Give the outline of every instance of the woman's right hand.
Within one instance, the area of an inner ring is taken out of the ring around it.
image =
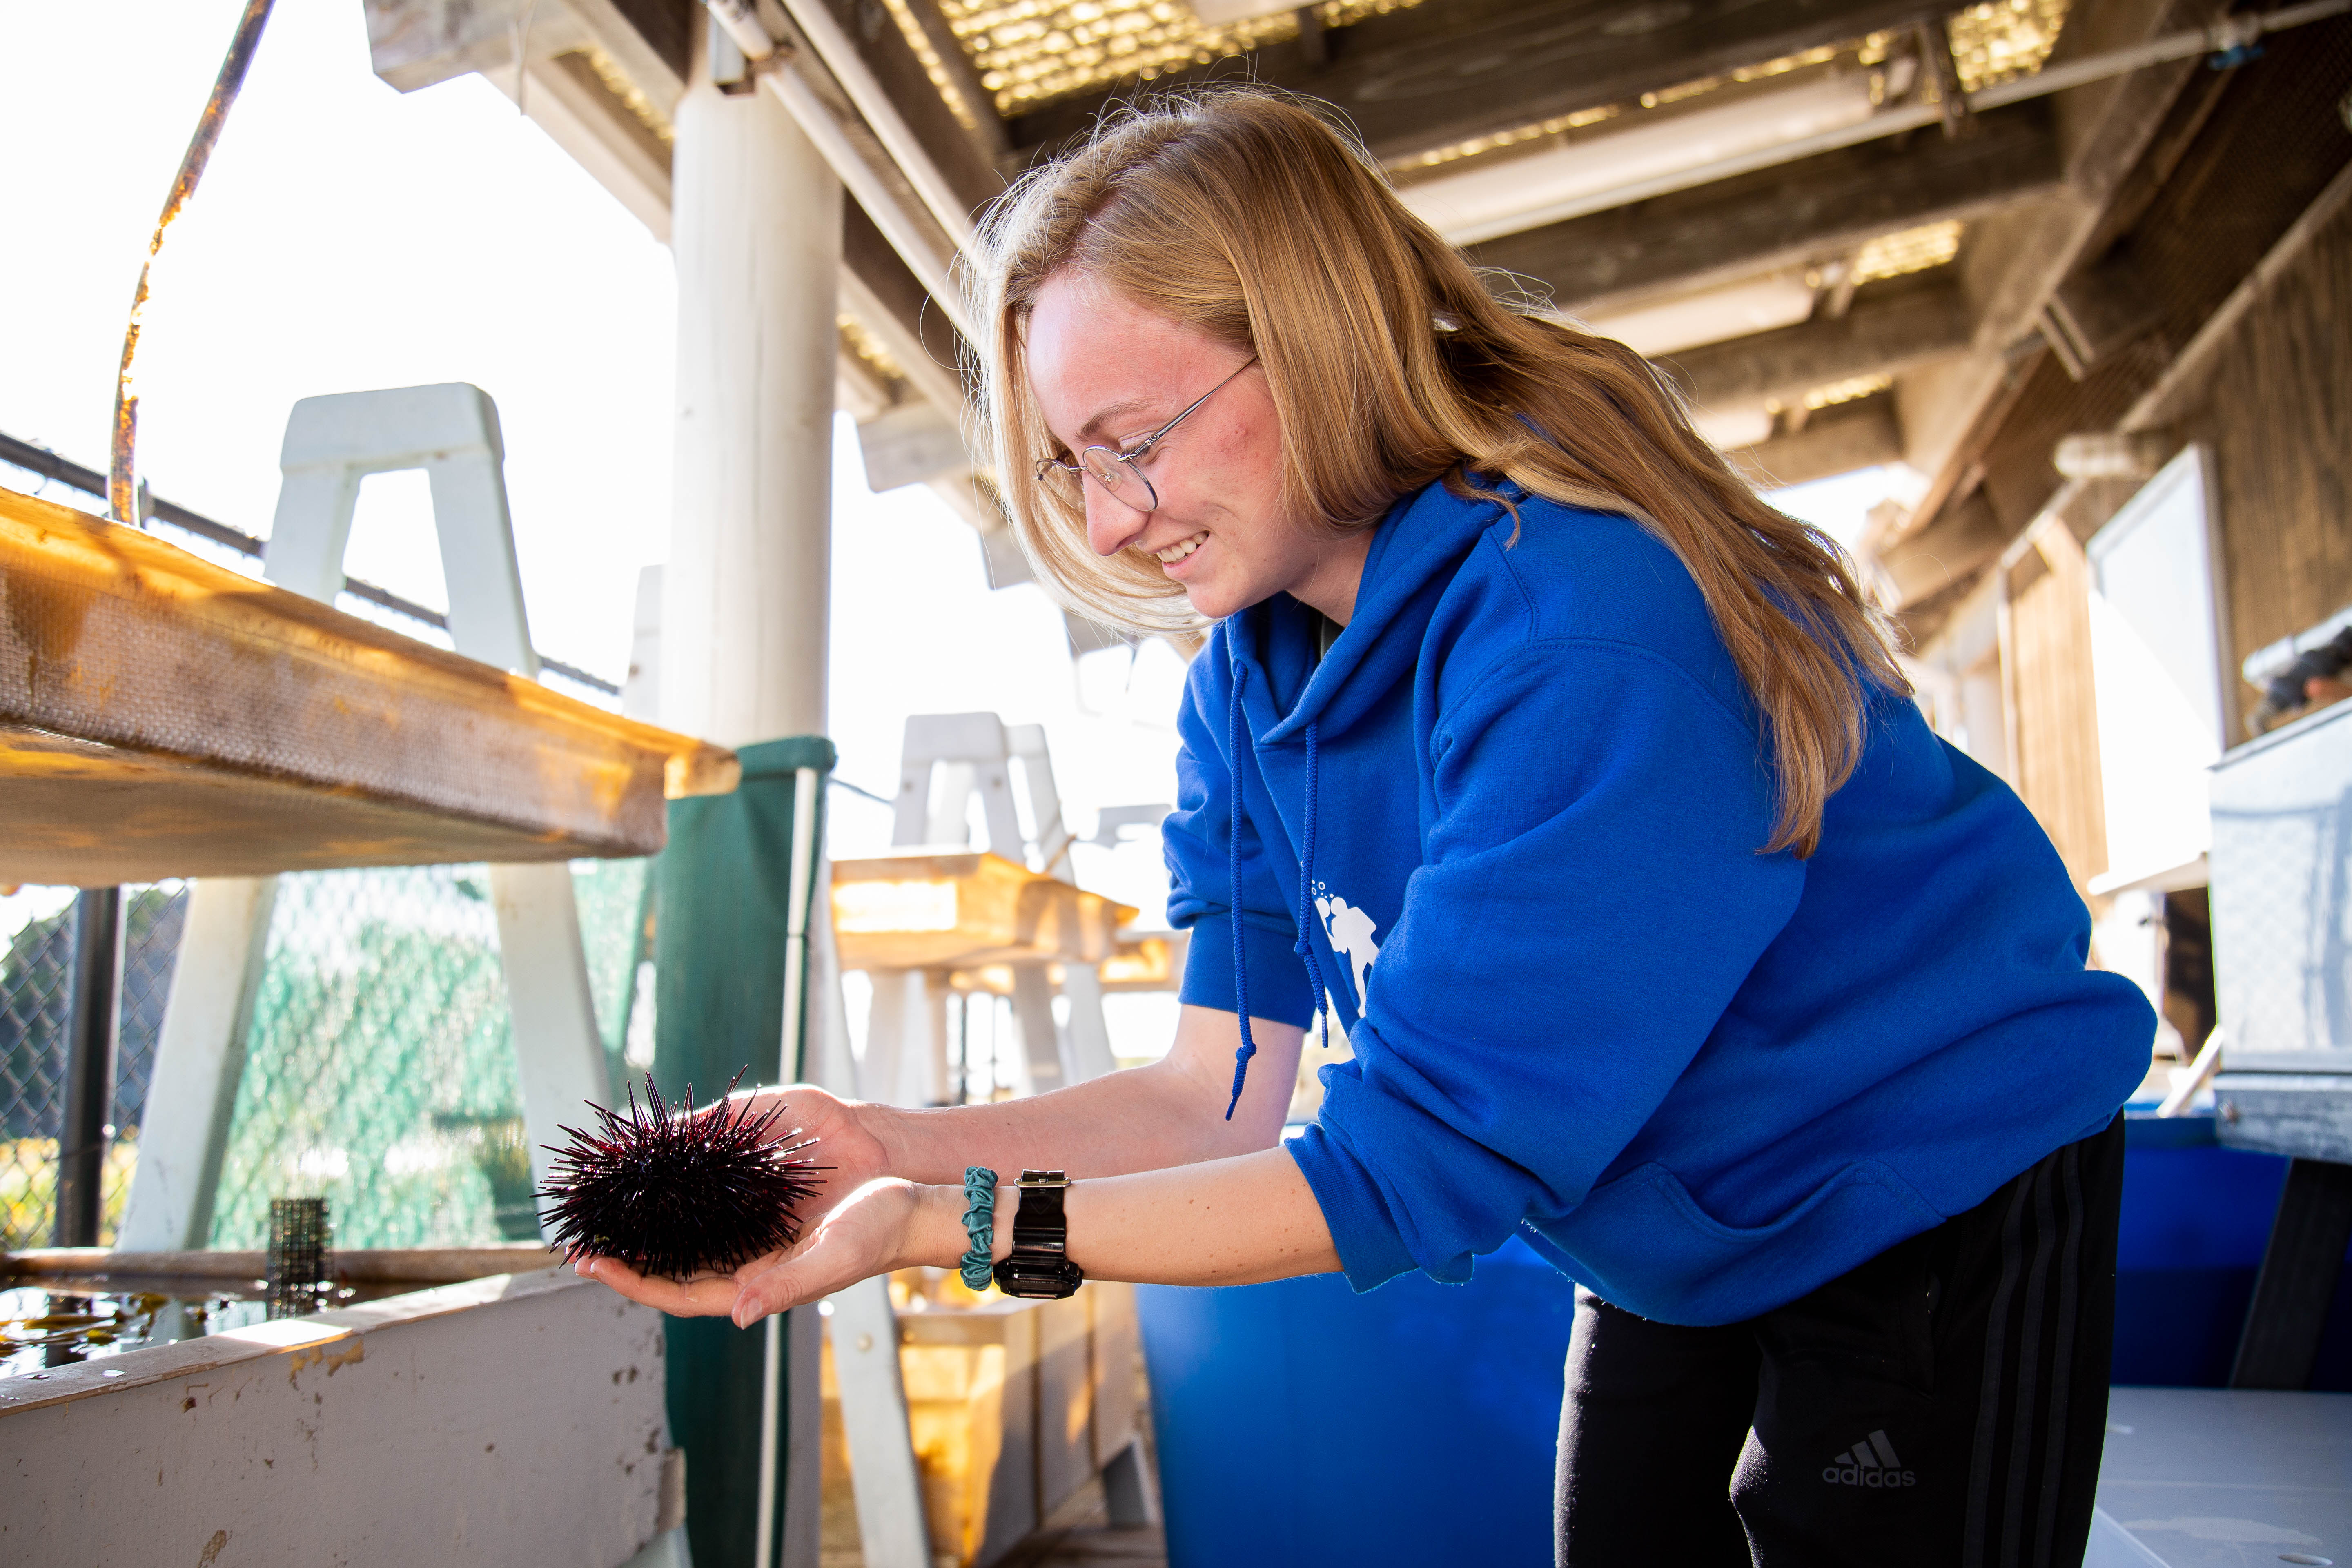
[[[772,1142],[816,1141],[800,1155],[824,1168],[816,1177],[817,1191],[795,1208],[803,1231],[811,1231],[846,1197],[869,1182],[890,1173],[888,1152],[866,1121],[879,1108],[841,1099],[813,1085],[793,1085],[738,1093],[724,1103],[730,1114],[748,1099],[748,1117],[754,1121],[772,1110],[777,1112],[766,1133]],[[720,1109],[714,1107],[698,1114],[710,1114]]]

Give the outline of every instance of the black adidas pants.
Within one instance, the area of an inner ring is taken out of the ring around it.
[[[1795,1302],[1745,1322],[1708,1329],[1645,1321],[1580,1289],[1563,1400],[1556,1523],[1562,1568],[1757,1564],[1757,1568],[2077,1568],[2084,1552],[2105,1431],[2124,1134],[2120,1117],[2106,1131],[2055,1152],[1968,1212],[1903,1243]]]

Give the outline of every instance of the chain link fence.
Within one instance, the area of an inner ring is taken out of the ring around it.
[[[443,866],[291,874],[279,878],[210,1234],[212,1247],[251,1249],[266,1243],[271,1197],[329,1198],[341,1247],[459,1245],[536,1237],[529,1154],[487,868]],[[0,1247],[48,1246],[55,1235],[57,1157],[63,1114],[76,936],[74,889],[20,888],[0,899]],[[125,1202],[188,900],[177,882],[125,889],[120,1013],[100,1243],[111,1242]],[[612,1078],[650,1053],[650,861],[579,862],[573,879],[596,1013]]]
[[[57,1163],[66,1096],[65,1079],[77,930],[76,889],[27,887],[0,896],[0,938],[7,943],[0,966],[0,1248],[47,1246],[54,1237]],[[186,902],[184,883],[172,881],[124,889],[121,992],[109,1117],[110,1144],[101,1184],[101,1241],[110,1241],[125,1202]]]

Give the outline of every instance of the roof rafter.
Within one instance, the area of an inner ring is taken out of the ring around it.
[[[1549,285],[1560,308],[1579,312],[1836,256],[1879,236],[1932,222],[1970,218],[2055,194],[2063,174],[2059,143],[2047,106],[2032,101],[1978,117],[1980,132],[1958,141],[1923,134],[1869,142],[1489,241],[1473,251],[1480,264],[1526,275]]]
[[[1609,0],[1451,0],[1379,16],[1317,35],[1330,58],[1319,64],[1299,39],[1267,45],[1247,55],[1048,103],[1008,121],[1017,153],[1031,159],[1084,133],[1105,110],[1139,95],[1206,81],[1245,79],[1314,95],[1346,110],[1375,156],[1391,159],[1593,106],[1627,100],[1707,75],[1939,16],[1950,6],[1927,0],[1693,0],[1680,5],[1630,6]]]

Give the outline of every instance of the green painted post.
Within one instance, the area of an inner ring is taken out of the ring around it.
[[[740,1068],[747,1084],[784,1082],[800,1075],[801,1063],[782,1061],[788,966],[794,955],[790,920],[795,886],[806,896],[822,846],[824,782],[837,756],[829,740],[806,735],[741,747],[742,784],[730,795],[673,801],[668,811],[668,844],[659,860],[654,1078],[666,1098],[680,1100],[690,1083],[698,1104],[719,1096]],[[673,1440],[687,1451],[687,1527],[696,1568],[747,1568],[781,1563],[790,1389],[780,1366],[768,1551],[759,1551],[767,1336],[763,1328],[740,1331],[723,1318],[667,1322],[667,1401]],[[807,863],[794,865],[796,794],[813,801],[812,820],[800,836]],[[800,787],[802,770],[814,770],[815,790]],[[805,1013],[806,984],[792,985]]]

